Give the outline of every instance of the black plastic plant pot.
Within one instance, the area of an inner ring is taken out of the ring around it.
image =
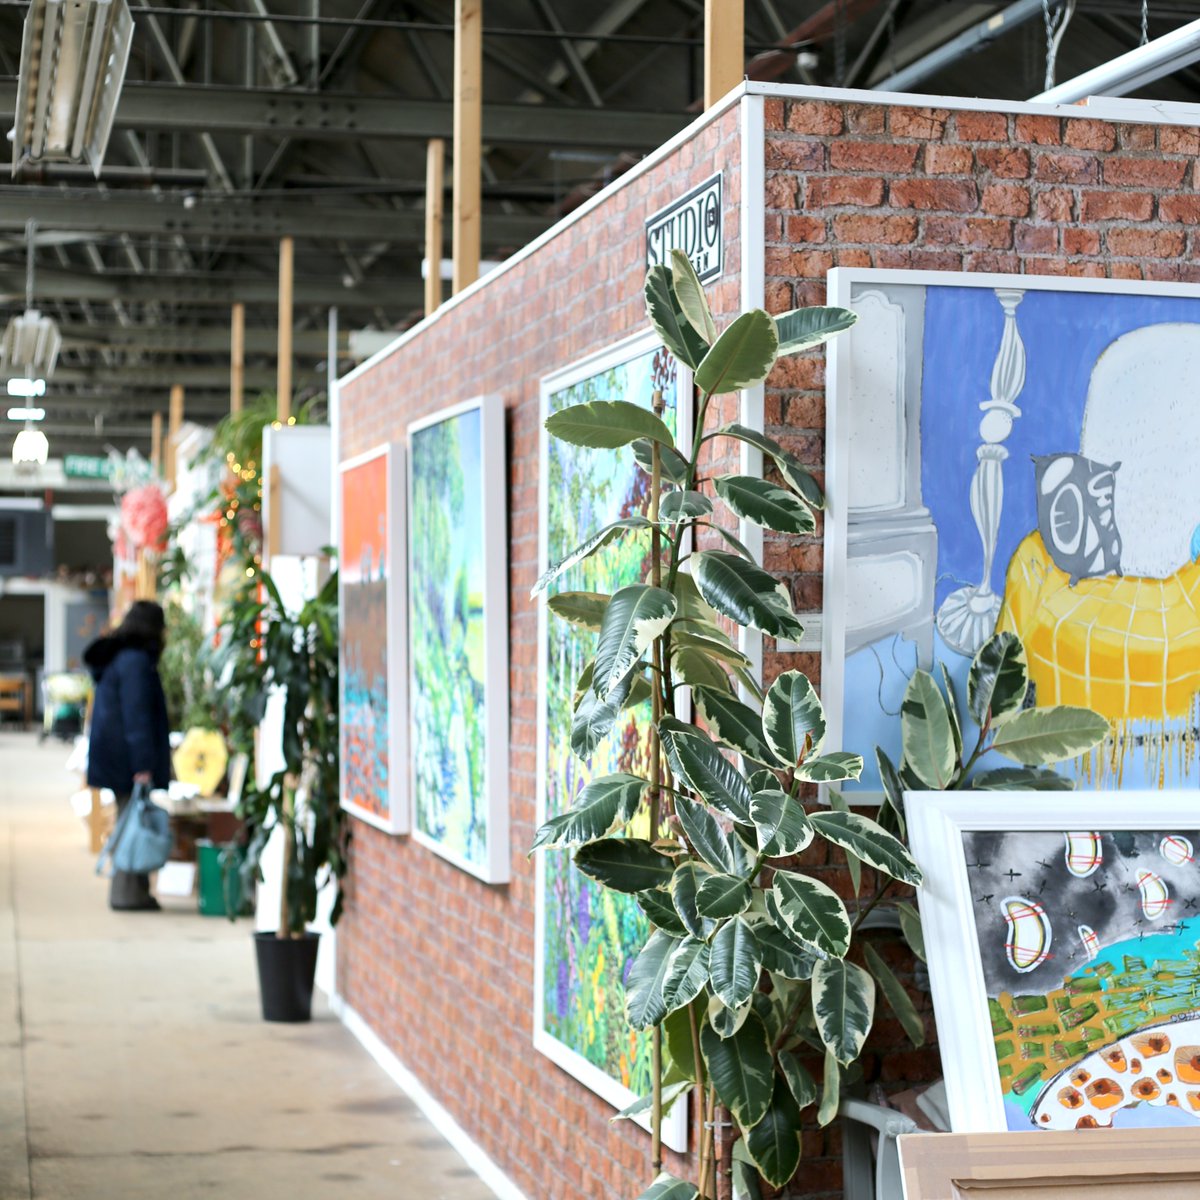
[[[281,938],[272,932],[258,932],[254,934],[263,1020],[277,1022],[305,1022],[311,1019],[312,999],[320,934],[309,932],[298,938]]]

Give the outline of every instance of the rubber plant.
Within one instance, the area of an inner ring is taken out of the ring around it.
[[[761,692],[736,641],[737,628],[751,628],[775,638],[798,639],[803,630],[787,592],[718,521],[718,504],[737,517],[783,534],[812,534],[824,498],[808,470],[777,441],[741,424],[707,427],[711,398],[762,383],[779,357],[818,345],[854,324],[853,312],[809,307],[774,317],[759,309],[743,313],[719,333],[687,257],[674,252],[671,265],[651,268],[646,283],[647,316],[665,346],[693,372],[697,407],[693,443],[679,447],[661,417],[661,396],[650,409],[625,401],[596,401],[561,409],[545,422],[550,435],[597,451],[628,448],[650,475],[650,509],[599,530],[539,578],[532,594],[545,592],[564,571],[616,538],[646,538],[650,567],[644,580],[608,595],[564,592],[546,601],[556,616],[596,631],[595,653],[578,684],[570,748],[586,760],[628,706],[649,702],[652,714],[648,772],[597,777],[582,789],[570,809],[551,817],[537,832],[533,849],[569,849],[579,870],[603,887],[635,896],[652,929],[626,975],[626,1018],[634,1030],[651,1030],[653,1091],[621,1114],[651,1119],[653,1171],[660,1170],[663,1109],[695,1087],[695,1179],[659,1174],[639,1200],[692,1200],[717,1194],[714,1128],[723,1105],[740,1133],[734,1164],[735,1196],[755,1196],[761,1179],[783,1187],[800,1167],[802,1114],[814,1105],[821,1125],[837,1114],[842,1081],[862,1051],[873,1020],[877,985],[911,1027],[913,1006],[878,954],[861,953],[858,935],[871,903],[852,910],[829,885],[797,868],[795,857],[820,840],[841,849],[856,872],[873,867],[884,883],[919,884],[922,875],[900,838],[899,808],[889,813],[891,828],[837,803],[807,811],[801,790],[859,777],[862,758],[826,747],[822,703],[806,675],[789,669]],[[779,482],[743,475],[702,475],[710,444],[731,441],[755,446],[776,464]],[[1091,744],[1090,726],[1067,718],[1056,727],[1052,750],[1064,758]],[[1014,691],[1010,656],[992,672],[991,702]],[[1050,759],[1050,742],[1032,736],[1020,751],[1035,762]],[[931,787],[919,755],[902,768]],[[950,722],[948,707],[939,719],[928,696],[926,721]],[[908,732],[921,724],[910,712]]]

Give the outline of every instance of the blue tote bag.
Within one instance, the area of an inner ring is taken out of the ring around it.
[[[173,842],[168,813],[150,800],[150,789],[144,785],[137,785],[129,802],[116,824],[97,861],[96,874],[109,874],[116,872],[143,874],[158,870],[168,861]]]

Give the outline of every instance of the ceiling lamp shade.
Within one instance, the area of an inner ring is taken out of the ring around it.
[[[18,432],[12,447],[12,458],[15,466],[44,466],[48,460],[49,448],[47,436],[38,429],[28,427]]]
[[[36,309],[27,309],[24,313],[11,318],[0,343],[0,358],[9,374],[21,373],[31,379],[46,379],[53,374],[61,346],[61,335],[56,322]]]
[[[99,176],[111,131],[132,41],[133,24],[127,0],[32,0],[24,26],[13,141],[13,175],[25,164],[49,161],[87,162]]]

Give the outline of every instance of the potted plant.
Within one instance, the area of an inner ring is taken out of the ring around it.
[[[342,910],[340,882],[345,872],[349,829],[339,802],[338,659],[337,575],[333,572],[318,593],[295,612],[288,611],[270,574],[257,569],[227,607],[212,668],[231,729],[254,730],[263,717],[269,692],[277,687],[285,691],[282,752],[285,766],[260,789],[250,769],[238,811],[252,829],[243,867],[244,880],[261,879],[261,857],[275,828],[283,832],[283,859],[280,918],[277,932],[256,932],[255,939],[264,1020],[301,1021],[309,1019],[319,935],[305,928],[316,916],[319,890],[331,881],[338,890],[331,918],[335,924]]]
[[[972,666],[970,704],[983,733],[964,758],[957,704],[924,672],[913,678],[905,704],[905,760],[885,773],[888,802],[878,821],[849,810],[831,788],[828,807],[809,804],[814,786],[857,778],[863,765],[859,756],[825,748],[825,714],[807,676],[790,669],[761,691],[730,633],[740,627],[794,640],[803,632],[786,589],[725,529],[717,508],[784,535],[814,533],[823,493],[804,466],[778,442],[738,423],[710,429],[705,420],[713,396],[758,385],[780,357],[820,344],[856,320],[848,310],[812,307],[773,317],[761,310],[745,312],[719,334],[688,258],[675,251],[671,266],[652,267],[646,283],[647,315],[667,348],[692,370],[699,398],[693,443],[679,447],[657,413],[624,401],[587,403],[556,411],[545,423],[551,435],[598,450],[628,447],[650,474],[648,510],[601,530],[541,576],[533,594],[547,589],[566,569],[617,537],[645,538],[650,567],[645,580],[606,595],[562,591],[547,602],[557,616],[596,631],[596,648],[577,689],[571,751],[586,759],[628,706],[650,702],[649,768],[644,775],[613,774],[588,782],[569,810],[552,816],[537,832],[534,849],[570,849],[579,870],[603,887],[635,897],[652,930],[626,976],[626,1016],[633,1029],[652,1031],[653,1091],[623,1113],[651,1117],[653,1171],[660,1171],[661,1114],[676,1098],[695,1088],[695,1179],[659,1174],[639,1200],[690,1200],[717,1195],[716,1110],[730,1113],[739,1139],[732,1162],[735,1196],[759,1196],[759,1180],[784,1187],[800,1167],[802,1114],[815,1107],[818,1124],[830,1123],[871,1029],[877,991],[916,1038],[921,1024],[903,987],[861,934],[874,907],[922,878],[903,841],[902,788],[964,786],[982,754],[994,748],[1036,765],[1072,758],[1090,749],[1108,730],[1105,721],[1085,709],[1022,709],[1021,654],[1006,637],[990,641]],[[779,480],[704,473],[708,443],[726,439],[751,444],[773,462]],[[849,902],[797,860],[826,861],[823,844],[844,856],[851,876]],[[1037,765],[980,780],[981,786],[1058,786]],[[915,941],[919,934],[912,908],[900,912]],[[678,703],[684,686],[692,691],[692,716]],[[864,873],[875,885],[861,899]]]

